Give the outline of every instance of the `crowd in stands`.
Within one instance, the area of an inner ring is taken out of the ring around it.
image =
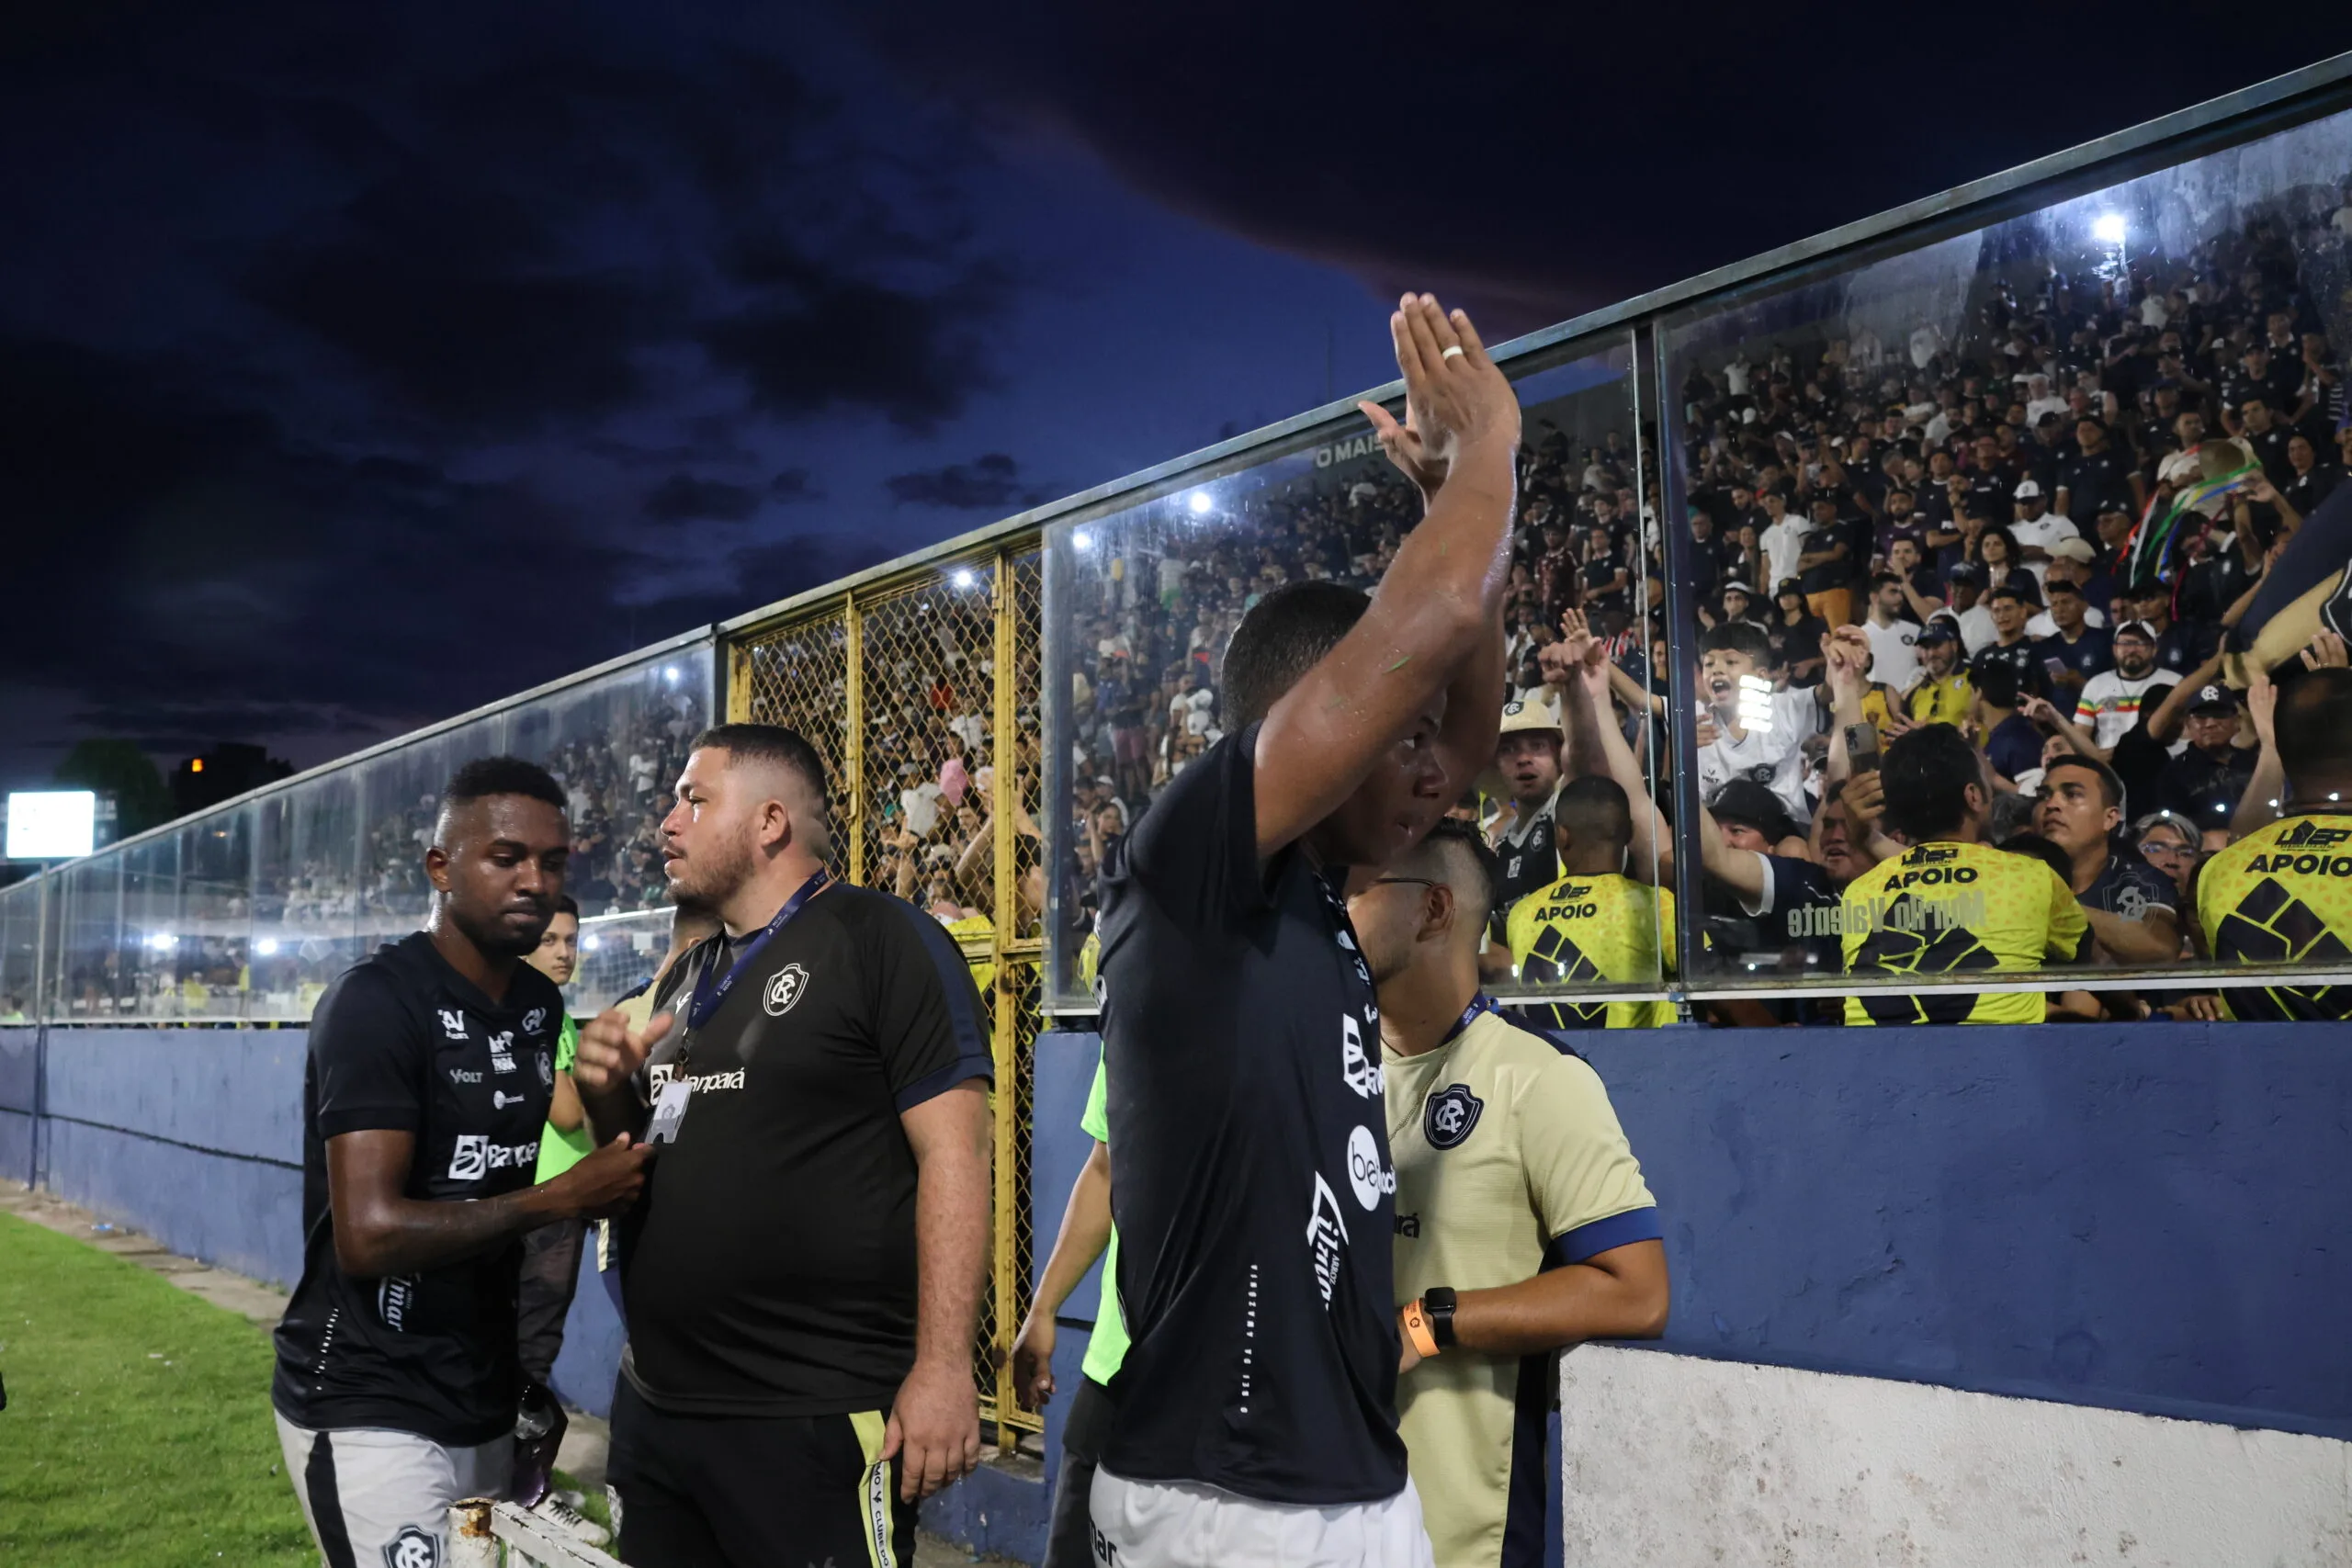
[[[2349,209],[2261,214],[2181,258],[1978,284],[1964,328],[1921,327],[1897,345],[1834,321],[1736,346],[1690,370],[1678,388],[1690,647],[1698,651],[1700,832],[1673,832],[1664,629],[1668,545],[1640,498],[1663,495],[1655,457],[1617,432],[1574,444],[1531,411],[1507,615],[1513,698],[1497,772],[1458,812],[1479,818],[1501,861],[1490,984],[1661,986],[1667,978],[1849,976],[1840,989],[1940,973],[2081,966],[2081,991],[1713,1004],[1700,1010],[1716,1022],[2222,1017],[2216,995],[2129,989],[2097,967],[2154,968],[2213,953],[2192,914],[2198,874],[2217,852],[2275,819],[2282,794],[2268,684],[2230,640],[2288,546],[2352,468],[2352,414],[2326,293],[2304,283],[2314,254],[2342,273]],[[1160,518],[1081,573],[1070,706],[1076,778],[1062,914],[1068,951],[1080,951],[1102,851],[1171,775],[1221,736],[1216,660],[1234,625],[1261,593],[1300,575],[1374,587],[1419,511],[1409,489],[1370,467]],[[2038,939],[1955,944],[1897,909],[1924,843],[1920,799],[1981,776],[1983,886],[2030,887],[2045,918]],[[1674,848],[1695,840],[1704,852],[1704,952],[1684,974],[1671,939]],[[1544,1021],[1566,1027],[1667,1022],[1670,1007],[1604,1000],[1546,1005]],[[2343,665],[2344,643],[2323,629],[2293,666]],[[2184,502],[2163,552],[2134,532],[2170,520]]]

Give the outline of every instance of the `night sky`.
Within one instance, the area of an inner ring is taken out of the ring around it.
[[[219,739],[255,739],[305,765],[1389,378],[1383,295],[1429,286],[1477,310],[1492,342],[2352,48],[2352,15],[2290,6],[2216,28],[2206,7],[1629,7],[1022,6],[148,6],[86,3],[13,10],[0,63],[0,787],[40,784],[76,737],[132,735],[165,760]]]

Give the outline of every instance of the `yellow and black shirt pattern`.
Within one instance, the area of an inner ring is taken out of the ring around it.
[[[1532,987],[1559,985],[1661,985],[1677,965],[1673,894],[1617,874],[1589,876],[1566,876],[1514,905],[1507,921],[1508,942],[1521,982]],[[1666,1002],[1600,1001],[1540,1003],[1522,1010],[1530,1021],[1555,1029],[1660,1027],[1674,1022],[1673,1006]]]
[[[2297,814],[2268,825],[2219,852],[2200,869],[2196,891],[2199,920],[2212,957],[2222,964],[2352,967],[2352,814]],[[2342,1021],[2352,1018],[2352,985],[2272,985],[2225,987],[2221,995],[2224,1010],[2237,1021]]]
[[[2075,962],[2088,944],[2088,923],[2071,888],[2044,862],[1978,843],[1931,840],[1880,863],[1848,886],[1838,904],[1802,912],[1810,921],[1828,923],[1841,942],[1846,971],[1858,977],[1933,976],[1980,971],[1987,977],[2041,969],[2048,961]],[[2046,1006],[2040,993],[1982,994],[1938,987],[1905,995],[1849,997],[1844,1005],[1848,1025],[2041,1022]]]

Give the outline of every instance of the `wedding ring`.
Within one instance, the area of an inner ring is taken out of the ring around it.
[[[1464,355],[1465,351],[1460,344],[1446,347],[1442,354],[1442,360],[1448,360]]]

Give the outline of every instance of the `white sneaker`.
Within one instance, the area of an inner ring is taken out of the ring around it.
[[[591,1546],[601,1547],[612,1540],[611,1533],[558,1495],[551,1494],[528,1511]]]

